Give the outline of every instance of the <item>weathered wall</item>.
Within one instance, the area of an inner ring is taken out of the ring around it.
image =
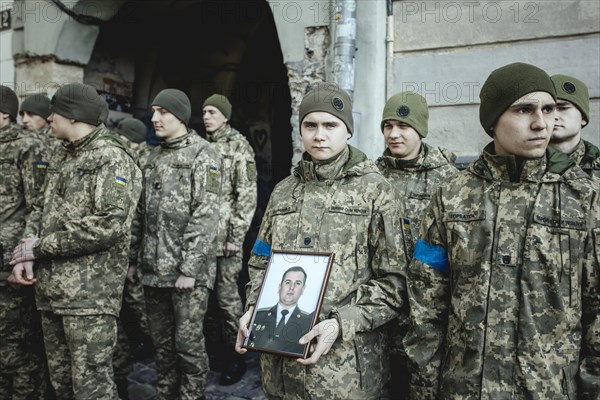
[[[473,157],[479,153],[483,145],[490,140],[479,125],[478,116],[479,90],[491,71],[505,64],[519,61],[534,64],[544,69],[550,74],[570,74],[582,80],[589,86],[591,101],[591,123],[582,131],[583,137],[596,144],[600,143],[600,127],[598,118],[600,111],[600,2],[584,0],[553,1],[398,1],[394,1],[395,32],[394,91],[416,91],[425,96],[430,106],[430,133],[427,139],[430,143],[445,146],[460,156]]]
[[[8,30],[0,31],[0,84],[8,86],[14,89],[14,69],[12,57],[12,29]],[[13,0],[0,0],[0,11],[12,10]]]

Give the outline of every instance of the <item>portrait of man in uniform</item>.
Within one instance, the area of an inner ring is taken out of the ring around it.
[[[306,345],[300,344],[298,340],[312,329],[313,318],[321,298],[320,294],[325,289],[328,272],[329,257],[316,257],[303,255],[298,258],[290,258],[280,254],[275,254],[275,262],[271,262],[271,273],[267,275],[263,285],[263,293],[256,312],[251,324],[251,332],[246,344],[249,349],[285,353],[295,357],[304,355]]]

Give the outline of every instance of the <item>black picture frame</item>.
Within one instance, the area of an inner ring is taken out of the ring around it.
[[[296,358],[307,358],[309,345],[299,345],[298,340],[312,329],[317,322],[334,260],[335,254],[326,252],[284,251],[274,249],[270,256],[268,264],[261,286],[257,302],[249,324],[249,335],[244,342],[243,347],[249,350]],[[295,300],[296,304],[286,313],[286,321],[282,323],[277,311],[289,307]],[[300,279],[305,274],[304,286],[300,287]],[[295,283],[296,289],[291,288]],[[302,291],[298,296],[298,290]]]

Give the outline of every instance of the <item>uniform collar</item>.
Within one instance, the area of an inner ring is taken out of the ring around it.
[[[161,141],[160,144],[161,148],[166,149],[177,149],[184,148],[190,145],[192,141],[193,136],[198,134],[191,128],[187,133],[171,141]]]
[[[228,137],[231,132],[231,128],[230,126],[227,122],[226,124],[213,133],[209,135],[207,132],[207,138],[209,142],[217,142]]]

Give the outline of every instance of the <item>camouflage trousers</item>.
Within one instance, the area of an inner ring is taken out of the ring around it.
[[[109,315],[59,315],[46,311],[42,311],[42,324],[51,381],[59,400],[82,399],[114,400],[118,399],[116,388],[113,378],[112,357],[116,339],[116,317]]]
[[[43,399],[45,387],[45,364],[42,341],[43,341],[39,319],[39,314],[35,308],[35,303],[32,288],[14,289],[8,286],[0,286],[0,400],[18,400]]]
[[[191,291],[177,291],[173,288],[157,288],[144,286],[148,321],[155,352],[158,379],[157,390],[157,400],[190,400],[204,398],[204,393],[208,370],[208,363],[203,332],[203,322],[207,305],[209,293],[208,289],[200,286]]]
[[[126,280],[124,289],[122,309],[117,324],[117,341],[113,358],[113,367],[116,380],[125,380],[132,368],[133,364],[133,356],[131,342],[136,343],[142,339],[141,337],[132,337],[132,335],[142,336],[141,334],[149,335],[147,323],[143,286],[139,281],[136,284]]]
[[[211,333],[220,337],[224,335],[224,342],[229,350],[234,348],[237,335],[239,319],[243,313],[243,307],[241,298],[238,289],[237,281],[242,268],[242,257],[240,253],[231,257],[217,257],[217,270],[215,284],[211,297],[216,300],[209,303],[213,306],[208,310],[207,323],[212,329],[217,331]],[[224,332],[219,332],[222,326]]]

